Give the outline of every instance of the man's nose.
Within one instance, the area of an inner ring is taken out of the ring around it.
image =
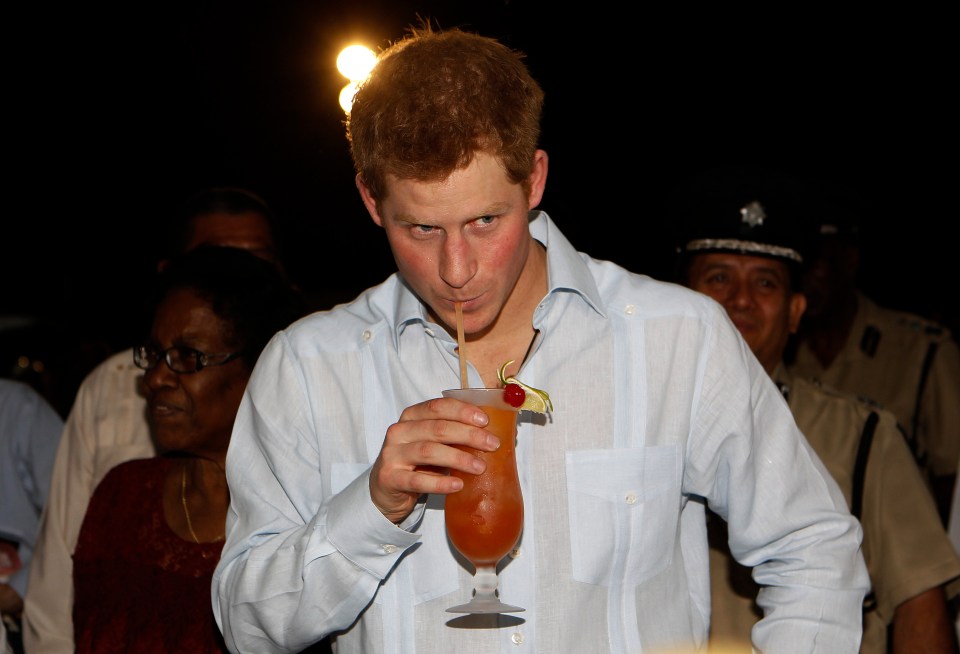
[[[446,236],[440,257],[439,266],[439,275],[444,282],[453,288],[462,288],[474,277],[477,271],[477,262],[470,244],[468,240],[459,234]]]
[[[738,282],[732,284],[728,297],[728,303],[732,306],[739,308],[749,307],[753,303],[754,299],[749,284]]]

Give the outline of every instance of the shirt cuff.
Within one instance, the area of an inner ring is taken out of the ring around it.
[[[355,564],[381,579],[386,577],[404,551],[419,541],[422,536],[396,525],[386,518],[374,504],[370,496],[369,485],[369,469],[331,499],[328,510],[327,527],[329,541],[341,554]],[[411,515],[403,521],[404,527],[412,527],[418,524],[425,509],[425,502],[419,502]]]

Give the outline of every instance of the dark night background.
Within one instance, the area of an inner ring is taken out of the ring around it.
[[[673,248],[660,204],[668,187],[704,169],[729,163],[750,164],[838,181],[863,193],[872,206],[864,231],[863,287],[881,302],[956,323],[958,304],[951,223],[956,149],[955,52],[947,33],[948,17],[917,6],[906,13],[853,13],[795,5],[747,10],[677,8],[675,12],[632,4],[591,3],[588,9],[521,0],[461,2],[208,1],[6,8],[5,181],[0,332],[6,377],[12,355],[28,350],[61,374],[63,393],[105,353],[131,345],[131,313],[144,280],[154,271],[154,240],[164,218],[187,194],[209,185],[240,185],[260,193],[280,214],[293,276],[323,306],[348,299],[394,270],[384,238],[367,217],[356,191],[337,96],[344,82],[334,66],[338,50],[356,40],[381,49],[421,16],[499,38],[521,51],[547,93],[542,144],[552,157],[544,207],[579,249],[656,277],[668,274]]]

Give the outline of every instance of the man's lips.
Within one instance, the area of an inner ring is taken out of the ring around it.
[[[454,298],[449,300],[450,306],[455,307],[458,302],[465,308],[472,303],[476,302],[477,297],[469,297],[471,298],[460,299]]]

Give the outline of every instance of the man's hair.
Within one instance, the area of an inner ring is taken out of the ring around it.
[[[386,175],[421,181],[439,181],[470,164],[478,151],[497,156],[511,182],[524,184],[530,174],[540,134],[543,92],[523,62],[524,55],[493,39],[457,29],[433,30],[429,25],[410,29],[408,35],[384,50],[372,72],[356,93],[345,127],[356,171],[377,200],[384,199]]]
[[[214,213],[224,213],[230,215],[253,213],[260,215],[270,226],[276,246],[279,250],[276,215],[265,200],[253,192],[239,187],[209,187],[193,193],[173,212],[169,219],[169,229],[164,231],[168,236],[161,246],[158,258],[171,258],[185,253],[192,239],[195,220],[198,216]]]

